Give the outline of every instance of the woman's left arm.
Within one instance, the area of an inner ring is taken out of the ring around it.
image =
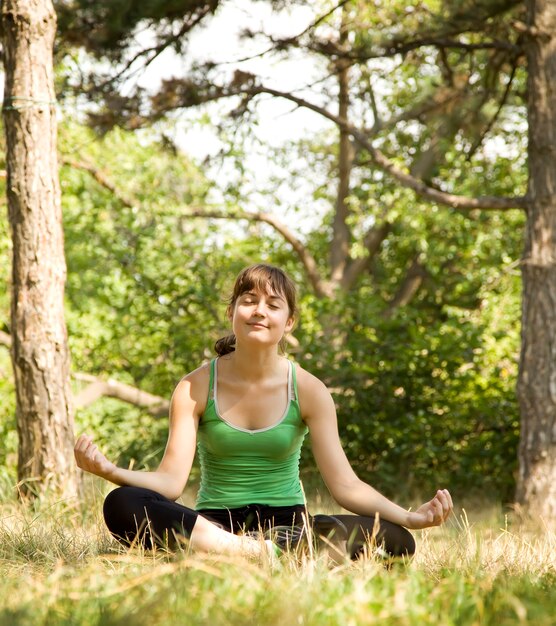
[[[299,367],[298,372],[298,392],[303,418],[309,429],[314,457],[324,481],[336,502],[349,511],[361,515],[373,515],[378,514],[381,518],[409,528],[416,529],[440,525],[448,518],[453,508],[451,497],[447,490],[439,490],[432,499],[413,512],[408,511],[391,501],[368,484],[359,479],[353,470],[341,445],[339,436],[335,406],[330,393],[322,382]]]

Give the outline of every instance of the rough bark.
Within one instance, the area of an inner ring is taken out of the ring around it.
[[[528,36],[527,45],[528,67],[529,162],[530,172],[528,196],[529,200],[526,237],[522,268],[523,283],[522,340],[518,393],[521,415],[521,434],[519,450],[519,469],[516,499],[530,511],[541,515],[548,521],[556,521],[556,3],[548,0],[528,0]]]
[[[348,220],[350,212],[348,202],[350,190],[350,177],[354,155],[350,135],[344,127],[339,127],[338,186],[333,222],[333,231],[330,246],[330,276],[332,284],[339,284],[344,274],[350,253],[350,245],[351,235]],[[337,65],[338,75],[339,97],[338,118],[349,121],[349,63],[344,60],[339,60]],[[344,47],[347,42],[348,31],[345,25],[345,11],[342,11],[342,24],[340,32],[340,46]]]
[[[7,186],[8,210],[13,246],[13,273],[11,311],[12,346],[11,350],[16,390],[17,429],[19,438],[18,471],[21,494],[28,495],[54,490],[64,496],[76,496],[78,483],[73,458],[73,418],[69,372],[69,360],[63,298],[66,273],[64,254],[57,158],[57,132],[52,57],[56,17],[50,0],[5,0],[2,4],[2,17],[5,81],[4,119],[7,147]]]

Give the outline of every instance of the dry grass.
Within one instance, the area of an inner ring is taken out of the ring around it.
[[[556,602],[556,535],[538,523],[536,529],[503,516],[495,508],[477,513],[461,511],[445,528],[428,530],[418,534],[418,553],[411,563],[401,563],[388,570],[375,555],[356,562],[333,566],[322,557],[284,558],[277,569],[268,563],[206,555],[123,550],[108,537],[100,518],[98,501],[84,510],[75,504],[58,502],[49,506],[42,504],[31,510],[15,503],[4,503],[0,515],[0,626],[70,625],[214,624],[218,626],[246,624],[293,625],[440,624],[518,624],[553,625]]]

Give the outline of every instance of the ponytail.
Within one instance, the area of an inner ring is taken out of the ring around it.
[[[232,352],[235,351],[236,338],[234,334],[230,334],[217,340],[214,347],[216,352],[218,356],[223,356]]]

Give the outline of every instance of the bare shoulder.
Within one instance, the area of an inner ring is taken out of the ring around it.
[[[206,402],[209,388],[210,372],[210,363],[206,363],[186,375],[180,380],[175,389],[172,398],[172,407],[177,410],[194,405],[194,412],[198,415],[202,414],[206,406]]]
[[[298,388],[301,392],[301,390],[315,391],[319,390],[323,391],[327,391],[326,387],[322,381],[311,373],[303,368],[299,365],[295,363]]]
[[[325,409],[330,409],[334,410],[334,405],[331,394],[326,386],[320,379],[298,365],[296,365],[296,372],[299,401],[302,412],[304,418],[309,418],[316,413],[320,413]]]

